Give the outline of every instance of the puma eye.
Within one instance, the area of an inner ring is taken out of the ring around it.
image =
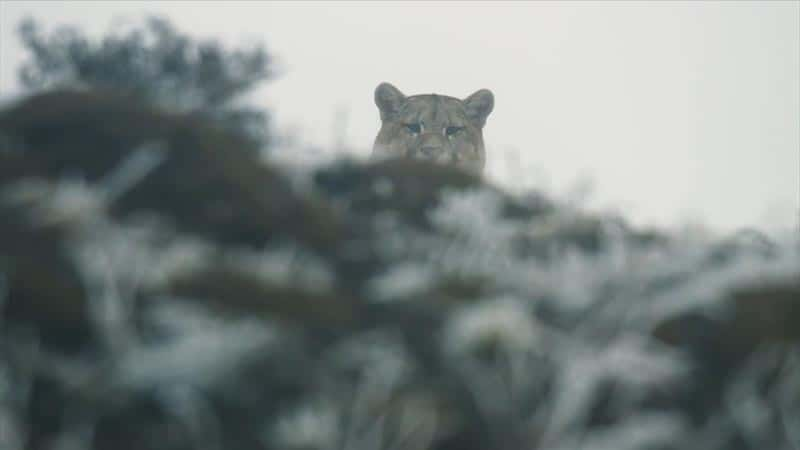
[[[421,124],[417,123],[413,123],[411,124],[407,124],[405,125],[408,130],[409,131],[414,134],[419,134],[421,131]]]
[[[445,133],[447,137],[455,135],[464,129],[464,127],[450,126],[445,129]]]

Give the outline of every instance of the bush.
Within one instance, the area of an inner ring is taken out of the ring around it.
[[[195,114],[212,119],[230,129],[267,144],[267,113],[263,110],[235,105],[236,101],[260,83],[270,78],[271,58],[261,45],[250,48],[228,48],[214,40],[197,40],[177,30],[167,19],[152,17],[126,31],[112,31],[100,39],[92,39],[75,27],[63,26],[45,34],[33,19],[27,19],[20,26],[19,35],[31,58],[19,71],[19,78],[24,87],[33,91],[62,87],[95,89],[125,94],[149,101],[163,108],[177,112]]]

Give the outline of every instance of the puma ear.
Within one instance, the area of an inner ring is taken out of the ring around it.
[[[488,115],[492,112],[494,105],[494,97],[491,91],[485,89],[481,89],[471,95],[464,100],[463,101],[468,118],[474,122],[477,126],[482,128],[485,124]]]
[[[390,83],[384,82],[375,89],[375,102],[380,111],[381,120],[385,120],[395,114],[397,114],[402,103],[405,99],[405,95]]]

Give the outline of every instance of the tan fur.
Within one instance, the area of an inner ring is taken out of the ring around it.
[[[391,157],[402,157],[428,160],[436,163],[455,166],[477,173],[481,173],[485,165],[486,155],[483,139],[482,130],[487,117],[493,108],[494,102],[493,94],[487,90],[480,90],[463,100],[452,97],[433,94],[406,96],[389,83],[382,83],[375,89],[375,100],[380,112],[382,125],[375,141],[372,154],[372,158]]]

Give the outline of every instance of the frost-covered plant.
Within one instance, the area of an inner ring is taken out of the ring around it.
[[[271,196],[278,174],[255,180],[258,189],[237,191],[256,197],[247,207],[267,210],[238,216],[221,207],[190,209],[192,220],[283,220],[293,208],[316,208],[310,216],[331,221],[320,236],[279,228],[258,245],[234,244],[170,220],[161,203],[126,214],[114,213],[123,198],[185,156],[147,145],[136,149],[96,183],[72,177],[24,178],[0,186],[0,211],[8,213],[0,227],[28,244],[0,261],[0,306],[16,308],[17,316],[0,315],[0,444],[15,448],[258,449],[615,449],[722,449],[791,448],[798,443],[799,373],[796,333],[790,326],[754,337],[759,324],[738,316],[730,293],[747,286],[793,286],[800,271],[800,241],[795,237],[697,242],[673,236],[648,242],[615,218],[586,214],[573,207],[526,208],[523,202],[479,183],[468,189],[441,189],[420,221],[405,217],[403,207],[355,210],[349,195],[333,200],[309,179],[317,168],[297,172],[285,199]],[[403,192],[404,186],[380,178],[367,180],[364,188],[384,202]],[[765,290],[756,296],[755,311],[767,313],[781,299]],[[202,163],[169,185],[209,181]],[[37,289],[38,276],[55,278],[62,293]],[[15,297],[21,288],[53,301]],[[40,246],[53,254],[28,256]],[[745,320],[745,326],[725,328],[733,320]],[[77,289],[62,279],[73,275]]]

